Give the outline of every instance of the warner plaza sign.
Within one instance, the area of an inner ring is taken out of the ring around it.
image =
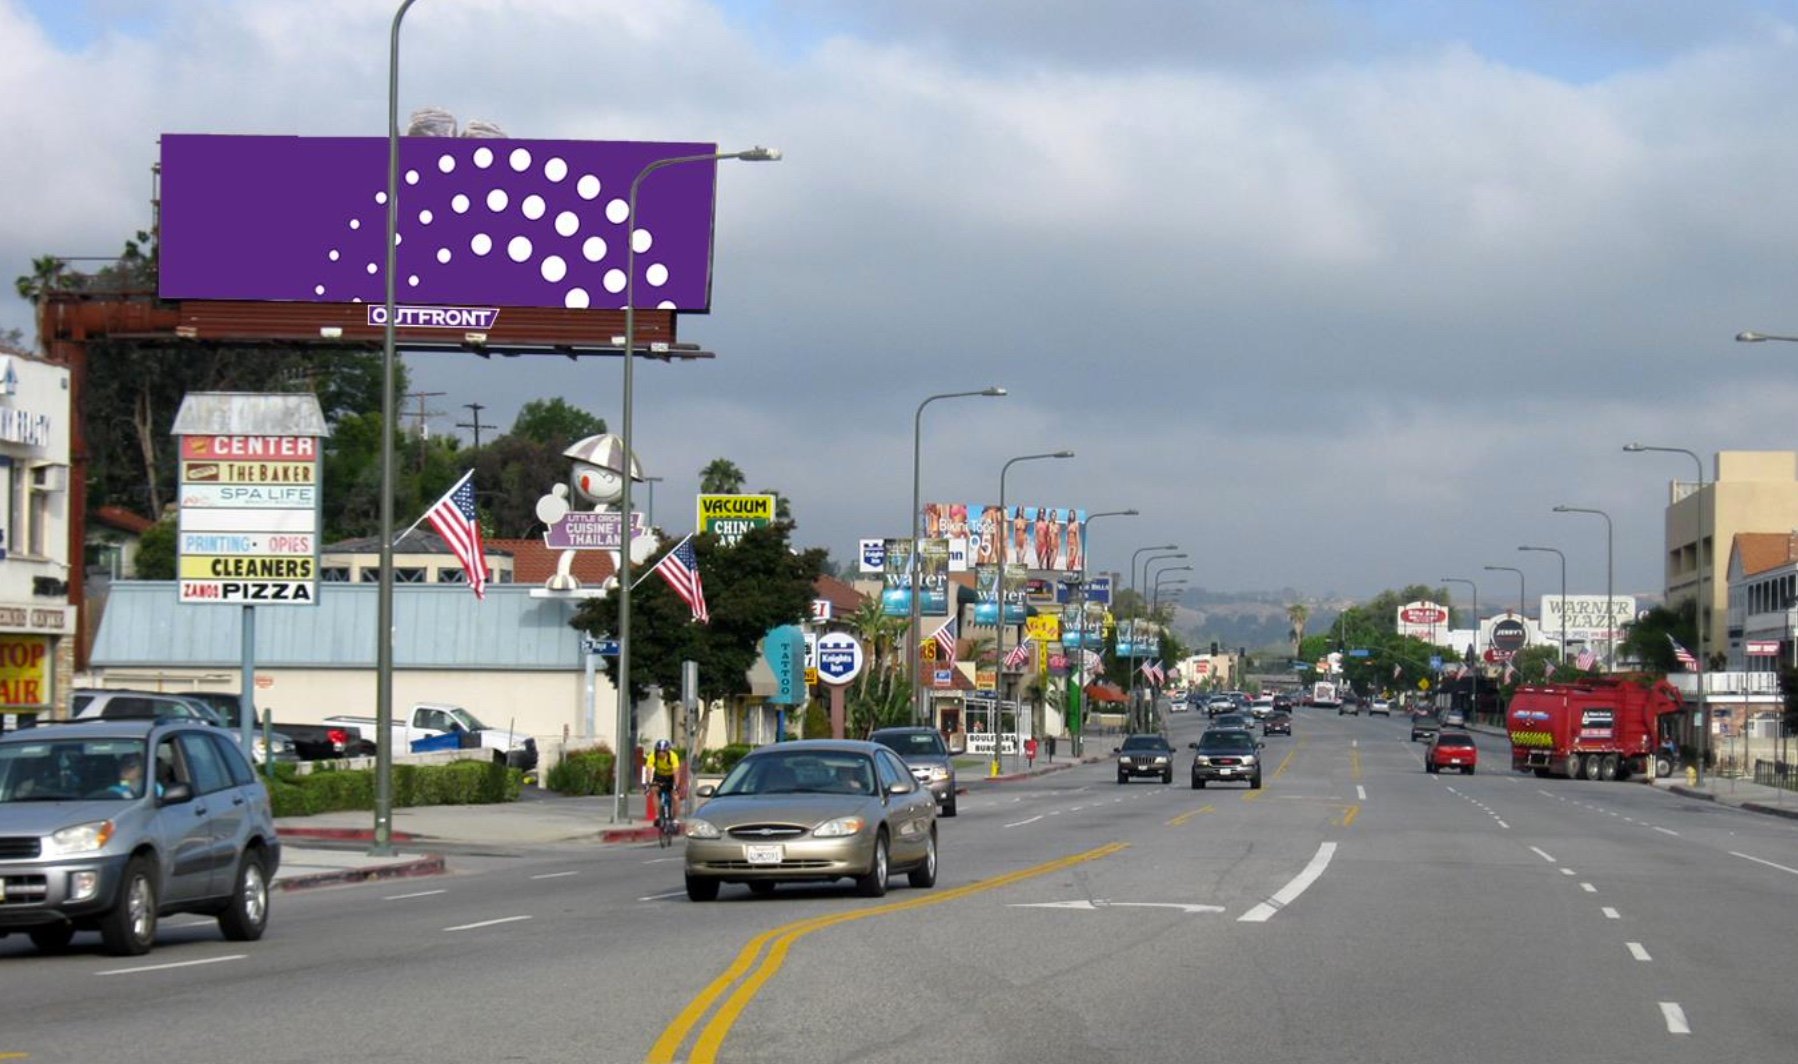
[[[1604,595],[1568,595],[1564,597],[1566,642],[1571,643],[1599,644],[1613,638],[1622,639],[1622,627],[1635,619],[1637,607],[1635,597],[1627,595],[1608,597]],[[1560,640],[1562,630],[1562,595],[1542,595],[1539,627],[1544,638]],[[1607,601],[1610,621],[1607,625]]]

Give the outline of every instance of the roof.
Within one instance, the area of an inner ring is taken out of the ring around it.
[[[485,539],[485,544],[489,550],[509,553],[513,559],[513,579],[515,583],[540,585],[556,573],[562,551],[548,548],[540,538],[508,539]],[[602,550],[576,550],[572,568],[573,573],[585,586],[599,586],[612,576],[613,568],[610,553]]]
[[[814,589],[818,597],[829,601],[836,616],[844,616],[855,613],[866,604],[868,598],[846,582],[830,575],[822,574],[814,581]]]
[[[569,625],[580,600],[532,598],[529,584],[488,584],[485,599],[477,599],[466,585],[394,585],[394,663],[397,668],[551,670],[579,668],[583,661],[579,632]],[[94,667],[176,667],[237,668],[242,665],[241,609],[209,604],[179,604],[173,581],[114,581],[90,658]],[[316,606],[269,606],[256,611],[255,654],[259,667],[375,668],[378,584],[321,582]]]
[[[108,505],[97,508],[93,516],[94,522],[135,535],[141,535],[155,525],[155,521],[122,507]]]
[[[1798,562],[1798,533],[1739,532],[1734,537],[1734,550],[1740,558],[1742,575],[1752,576],[1783,566]]]

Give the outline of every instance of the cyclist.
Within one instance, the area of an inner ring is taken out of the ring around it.
[[[645,763],[645,771],[656,811],[655,819],[658,825],[662,824],[665,809],[669,819],[673,819],[673,799],[681,762],[669,739],[660,739],[655,742],[653,752]]]

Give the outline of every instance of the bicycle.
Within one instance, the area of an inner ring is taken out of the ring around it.
[[[673,787],[651,783],[657,793],[657,815],[655,821],[658,831],[658,844],[660,848],[669,848],[680,832],[680,826],[673,805]]]

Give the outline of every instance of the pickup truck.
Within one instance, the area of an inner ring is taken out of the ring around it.
[[[299,758],[303,760],[335,759],[374,755],[374,743],[364,740],[354,731],[340,726],[273,722],[270,726],[273,731],[290,739]],[[184,692],[186,697],[203,701],[223,719],[228,727],[234,730],[240,727],[241,709],[239,696],[228,692]]]
[[[412,751],[423,743],[425,749],[438,748],[438,744],[429,741],[452,735],[460,736],[459,747],[467,749],[479,748],[489,750],[494,760],[529,771],[537,766],[538,754],[534,739],[520,732],[489,727],[461,706],[441,703],[417,703],[406,713],[396,715],[391,734],[395,750]],[[378,718],[359,716],[336,716],[325,719],[324,725],[347,728],[371,744],[378,741]]]

